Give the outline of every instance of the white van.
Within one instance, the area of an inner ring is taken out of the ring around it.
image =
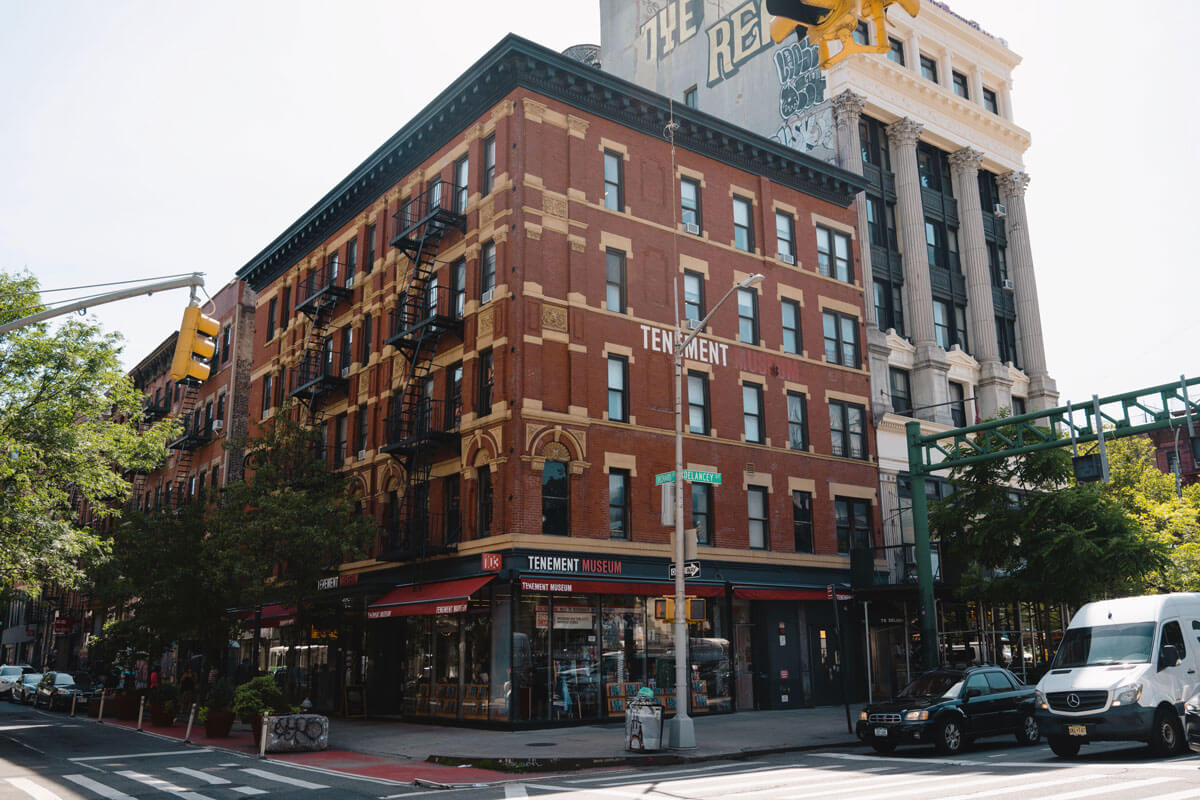
[[[1183,723],[1186,701],[1200,691],[1200,593],[1181,593],[1097,601],[1086,605],[1075,614],[1047,672],[1035,687],[1036,719],[1054,754],[1066,758],[1076,756],[1082,744],[1095,741],[1145,741],[1160,755],[1174,755],[1186,748]]]

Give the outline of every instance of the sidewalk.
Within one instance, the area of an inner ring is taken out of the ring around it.
[[[268,754],[268,759],[395,781],[448,785],[494,783],[510,779],[513,773],[544,773],[603,767],[657,765],[752,757],[765,754],[829,747],[848,747],[860,744],[848,731],[843,706],[785,711],[744,712],[695,718],[697,749],[684,751],[665,750],[644,754],[624,750],[624,726],[619,722],[564,728],[517,731],[499,731],[389,721],[331,718],[328,750],[316,753]],[[205,739],[203,725],[193,726],[192,744],[257,756],[249,726],[237,722],[229,738]],[[145,732],[182,741],[187,730],[181,725],[163,728],[142,724]],[[136,723],[106,719],[103,724],[135,729]]]

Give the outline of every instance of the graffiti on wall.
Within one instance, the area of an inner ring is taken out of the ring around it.
[[[647,61],[656,62],[668,55],[677,47],[695,36],[703,20],[704,8],[703,0],[644,0],[640,7],[639,29],[640,57]]]
[[[735,75],[744,64],[756,55],[774,44],[770,34],[771,15],[766,10],[766,0],[748,0],[728,14],[718,19],[706,31],[708,42],[708,60],[707,85],[711,87]]]
[[[784,145],[821,158],[829,158],[834,152],[834,131],[831,114],[814,113],[814,109],[825,100],[826,77],[818,66],[819,49],[805,40],[776,48],[773,58],[779,83],[779,112],[781,125],[772,138]]]

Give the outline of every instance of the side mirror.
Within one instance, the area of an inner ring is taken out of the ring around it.
[[[982,696],[983,693],[981,689],[975,688],[970,688],[965,691],[964,698],[965,700],[969,700],[976,697]]]
[[[1161,647],[1158,665],[1158,672],[1166,668],[1175,666],[1180,663],[1180,659],[1177,646],[1168,644]]]

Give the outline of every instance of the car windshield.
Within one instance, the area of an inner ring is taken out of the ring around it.
[[[9,678],[16,676],[21,675],[23,671],[21,667],[17,666],[4,666],[0,668],[0,677]]]
[[[1150,622],[1072,628],[1068,629],[1058,649],[1051,668],[1067,668],[1149,662],[1154,634],[1154,623]]]
[[[35,673],[26,673],[21,680],[27,685],[35,685],[39,683],[44,675]]]
[[[899,697],[915,697],[944,696],[960,680],[960,676],[954,673],[937,672],[923,674],[913,681],[900,692]]]
[[[60,674],[55,676],[54,682],[56,686],[74,686],[74,679],[69,675]]]

